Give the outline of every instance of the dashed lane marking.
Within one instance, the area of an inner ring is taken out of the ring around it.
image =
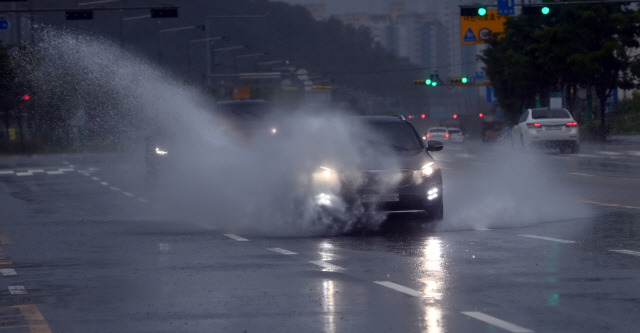
[[[374,283],[385,287],[414,297],[424,297],[425,295],[421,292],[389,281],[374,281]]]
[[[466,311],[461,313],[472,318],[482,321],[489,324],[503,329],[513,333],[530,333],[535,332],[531,330],[508,322],[489,315],[485,314],[481,312],[471,311]]]
[[[10,285],[12,286],[8,286],[8,289],[12,296],[13,295],[24,295],[28,294],[24,286],[20,285]]]
[[[619,250],[611,250],[609,251],[613,252],[630,255],[636,256],[640,256],[640,252],[636,251],[627,250],[621,249],[617,249]]]
[[[556,242],[561,243],[577,243],[574,241],[561,239],[549,237],[533,235],[522,234],[517,236],[544,240]]]
[[[279,248],[268,248],[268,250],[285,255],[295,255],[298,253],[290,251],[289,251],[285,249]]]
[[[17,275],[17,272],[12,268],[7,268],[3,269],[0,269],[0,274],[4,276],[13,276]]]
[[[249,240],[240,236],[233,234],[224,234],[224,236],[225,236],[232,239],[238,241],[242,241],[242,242],[246,241],[250,241]]]

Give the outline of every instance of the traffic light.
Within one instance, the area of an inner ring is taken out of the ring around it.
[[[535,16],[548,15],[550,12],[550,7],[546,6],[545,6],[522,5],[522,15],[531,16]]]
[[[453,114],[453,119],[457,119],[458,117],[458,115],[457,114]]]
[[[456,78],[450,78],[449,81],[450,82],[458,86],[461,86],[469,84],[471,80],[467,77],[458,77]]]
[[[483,118],[484,116],[484,114],[483,113],[479,113],[478,116],[479,118]]]
[[[25,94],[21,96],[21,100],[26,101],[30,100],[31,96],[29,94]]]
[[[431,74],[429,78],[428,79],[418,80],[414,80],[414,84],[417,85],[421,85],[432,86],[434,87],[438,85],[439,81],[439,75],[437,74]]]
[[[93,11],[91,10],[70,10],[65,12],[65,16],[66,20],[84,20],[93,19]]]
[[[163,8],[159,8],[151,9],[150,14],[152,19],[153,18],[169,18],[178,17],[178,8],[176,7],[167,7]]]
[[[475,7],[461,7],[460,10],[460,16],[484,16],[488,13],[486,7],[477,7],[473,6]]]
[[[426,115],[425,114],[421,114],[421,118],[424,119],[426,118]]]

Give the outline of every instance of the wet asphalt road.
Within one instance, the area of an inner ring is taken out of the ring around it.
[[[238,234],[198,225],[187,220],[166,219],[166,211],[145,189],[142,160],[134,155],[66,155],[0,158],[0,332],[453,332],[640,332],[640,145],[624,144],[584,147],[579,155],[561,155],[554,152],[534,152],[510,158],[514,153],[505,147],[469,142],[462,145],[449,145],[437,155],[445,178],[445,220],[439,224],[416,228],[401,218],[392,218],[389,226],[374,234],[327,237],[273,237]]]

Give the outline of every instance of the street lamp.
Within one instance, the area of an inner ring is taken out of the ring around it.
[[[172,32],[188,30],[193,29],[200,29],[205,30],[205,26],[203,25],[190,25],[192,26],[187,26],[158,30],[158,63],[160,63],[161,59],[161,43],[160,39],[161,33]]]
[[[224,36],[218,36],[216,37],[211,37],[199,39],[189,40],[188,47],[188,68],[190,71],[191,64],[191,60],[190,56],[191,52],[191,44],[193,43],[206,42],[206,75],[207,81],[211,74],[211,58],[210,60],[211,54],[210,49],[212,42],[227,38]]]
[[[263,52],[261,52],[259,53],[246,54],[240,55],[236,55],[234,58],[234,70],[237,75],[238,73],[238,59],[241,58],[246,58],[257,57],[262,56],[267,54]]]
[[[148,13],[147,15],[143,15],[130,17],[122,18],[122,16],[120,16],[119,28],[120,40],[120,44],[122,48],[123,42],[123,22],[125,21],[129,21],[141,19],[150,18],[151,17]]]

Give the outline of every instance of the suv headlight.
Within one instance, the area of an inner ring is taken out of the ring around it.
[[[436,166],[435,162],[431,162],[427,163],[422,166],[420,171],[421,171],[422,176],[428,177],[435,173],[437,169],[437,164]]]
[[[419,170],[414,171],[414,183],[419,184],[421,184],[424,180],[424,179],[429,177],[433,175],[438,169],[438,167],[436,163],[432,161],[432,162],[425,163]]]
[[[338,175],[336,171],[328,167],[320,166],[313,175],[313,179],[314,183],[324,183],[326,184],[337,183],[339,179]]]

